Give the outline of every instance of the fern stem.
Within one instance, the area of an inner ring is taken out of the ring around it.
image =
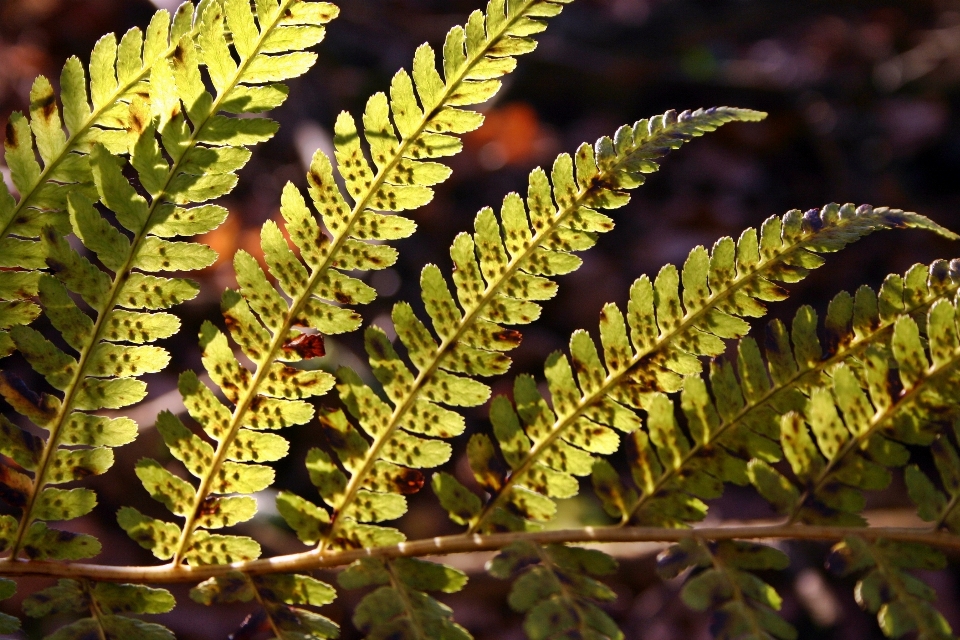
[[[669,344],[674,339],[693,327],[702,316],[756,277],[761,277],[765,271],[781,263],[786,258],[806,245],[806,241],[801,241],[766,262],[761,264],[748,273],[738,277],[734,282],[710,298],[697,310],[689,314],[672,330],[659,336],[655,344],[648,348],[635,354],[619,369],[608,374],[596,390],[583,396],[571,412],[554,423],[548,434],[530,450],[522,462],[505,481],[503,487],[484,508],[466,533],[471,534],[476,533],[507,497],[512,486],[522,479],[541,454],[571,425],[588,409],[605,397],[622,379],[631,369]]]
[[[794,540],[835,542],[850,536],[856,536],[868,541],[886,540],[917,543],[960,552],[960,537],[943,531],[933,531],[928,527],[852,527],[761,523],[730,526],[678,529],[608,526],[563,530],[442,536],[380,547],[329,552],[320,556],[313,551],[229,564],[189,566],[185,565],[117,566],[89,563],[67,563],[48,561],[29,561],[7,558],[0,560],[0,576],[37,576],[79,578],[105,582],[185,583],[196,582],[234,572],[242,572],[248,576],[292,573],[341,567],[363,558],[381,558],[420,557],[494,551],[521,540],[538,544],[651,542],[674,543],[689,539],[704,541],[737,540]]]
[[[256,600],[267,619],[271,631],[272,631],[276,638],[283,638],[284,635],[278,627],[271,614],[267,604],[253,580],[252,580],[249,575],[246,577],[254,594]]]
[[[78,141],[95,125],[101,116],[115,106],[118,101],[134,87],[148,76],[155,62],[172,56],[180,42],[172,42],[166,51],[141,69],[140,73],[135,76],[127,83],[118,86],[114,94],[98,109],[94,109],[86,121],[75,131],[71,131],[61,152],[52,160],[43,167],[33,188],[25,194],[20,194],[20,200],[15,206],[8,222],[0,230],[0,241],[8,235],[9,229],[18,219],[18,214],[29,205],[31,199],[45,183],[47,179],[70,153],[76,150]],[[197,20],[189,33],[191,37],[195,36],[198,30],[199,20]]]
[[[960,350],[956,350],[951,359],[940,365],[933,365],[928,369],[924,378],[910,389],[901,395],[885,409],[879,412],[875,413],[868,426],[843,444],[835,456],[829,460],[815,481],[799,498],[790,513],[786,524],[791,525],[797,522],[801,510],[809,499],[815,496],[827,481],[834,468],[850,453],[862,445],[882,428],[886,422],[896,416],[900,409],[908,405],[913,398],[932,380],[951,371],[960,361]]]
[[[819,361],[811,368],[800,370],[784,383],[772,386],[764,395],[746,404],[737,415],[710,434],[710,442],[694,443],[679,465],[664,472],[657,481],[653,489],[641,496],[629,513],[624,515],[621,525],[627,525],[630,520],[640,509],[703,451],[708,446],[714,443],[729,430],[738,426],[755,411],[762,408],[781,394],[801,385],[805,378],[828,371],[833,367],[857,355],[874,342],[883,338],[890,332],[899,316],[894,316],[886,323],[881,324],[870,333],[854,339],[829,357]],[[960,280],[950,290],[939,291],[928,299],[919,302],[902,312],[901,315],[913,315],[922,310],[930,307],[933,303],[960,288]]]
[[[383,563],[389,575],[391,584],[398,595],[401,601],[415,633],[415,638],[426,640],[430,640],[430,638],[420,621],[415,614],[416,609],[407,592],[407,587],[397,575],[392,563],[388,560]]]
[[[918,623],[918,631],[920,631],[920,638],[924,636],[920,622],[927,618],[926,613],[917,606],[917,597],[903,582],[895,567],[892,571],[885,556],[875,553],[874,544],[879,540],[872,540],[863,546],[873,561],[876,568],[884,578],[887,584],[891,586],[895,594],[890,600],[900,603],[912,613],[912,619]]]
[[[932,528],[934,530],[940,530],[944,525],[947,519],[955,508],[960,504],[960,494],[953,495],[937,520]]]
[[[99,640],[107,640],[106,633],[101,620],[103,613],[93,594],[89,581],[83,580],[82,582],[84,591],[85,591],[89,602],[89,606],[92,617],[97,623],[96,627]]]
[[[15,557],[21,547],[26,530],[33,521],[32,512],[36,500],[45,484],[50,461],[60,443],[61,430],[65,421],[72,412],[76,395],[85,377],[91,354],[102,340],[104,331],[116,307],[120,292],[131,272],[142,243],[146,238],[158,206],[163,202],[166,191],[181,166],[189,157],[191,152],[196,146],[201,133],[230,91],[237,83],[255,53],[238,66],[238,71],[232,83],[216,97],[203,121],[195,125],[192,133],[178,159],[174,160],[169,169],[163,185],[151,202],[144,225],[131,240],[129,253],[124,263],[115,274],[103,310],[94,322],[91,340],[80,353],[75,374],[66,390],[55,421],[48,427],[49,435],[37,468],[34,485],[23,512],[23,516],[11,547],[11,557]],[[283,8],[298,0],[286,0],[275,20],[279,21]],[[264,41],[262,37],[257,46],[257,52]]]

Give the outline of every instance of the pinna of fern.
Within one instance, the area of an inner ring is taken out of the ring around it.
[[[782,300],[786,292],[771,280],[796,281],[824,262],[818,253],[834,251],[875,230],[898,226],[917,226],[949,233],[920,215],[882,209],[830,206],[803,215],[796,211],[766,220],[759,234],[753,228],[744,233],[738,243],[728,238],[718,241],[711,256],[703,247],[694,249],[680,274],[673,265],[663,268],[654,283],[644,276],[632,286],[627,318],[612,304],[603,309],[600,332],[606,366],[601,363],[596,345],[585,332],[576,332],[570,342],[575,367],[561,354],[552,355],[545,368],[554,408],[547,404],[530,375],[517,378],[514,388],[515,411],[506,397],[495,398],[491,406],[491,420],[505,464],[499,462],[491,440],[484,434],[473,435],[468,450],[476,479],[492,495],[485,505],[471,499],[472,506],[448,510],[470,525],[471,532],[492,528],[525,529],[524,519],[547,521],[556,510],[552,498],[570,497],[578,491],[574,476],[591,474],[595,454],[613,453],[620,443],[615,430],[634,432],[641,422],[629,406],[669,420],[653,433],[678,461],[689,444],[677,439],[679,431],[672,428],[672,404],[661,394],[679,391],[685,378],[700,373],[699,355],[718,355],[725,350],[724,340],[742,336],[750,326],[740,316],[757,317],[766,311],[760,300]],[[693,430],[694,439],[703,439],[704,433]],[[454,487],[453,477],[443,479]]]
[[[857,367],[869,346],[887,344],[900,316],[923,317],[936,301],[954,296],[960,288],[960,274],[955,265],[938,260],[928,267],[916,265],[903,276],[888,275],[878,293],[863,285],[853,297],[843,291],[831,301],[824,326],[825,342],[817,336],[817,313],[806,305],[797,311],[790,330],[779,320],[772,321],[766,331],[766,362],[754,338],[744,337],[737,348],[736,368],[722,357],[711,362],[708,383],[697,377],[686,378],[679,402],[687,423],[685,431],[705,435],[686,445],[679,459],[663,446],[669,439],[653,433],[665,429],[677,429],[668,400],[659,398],[660,409],[649,414],[657,428],[634,432],[627,444],[634,488],[621,482],[609,462],[598,460],[592,472],[593,485],[611,516],[633,524],[653,526],[686,526],[706,516],[705,500],[718,497],[723,481],[745,486],[749,480],[747,463],[754,459],[771,464],[783,458],[779,442],[780,417],[790,411],[801,411],[813,389],[831,384],[831,376],[839,365]],[[884,443],[884,448],[894,447],[894,443]]]
[[[408,304],[400,303],[393,309],[396,329],[420,373],[415,377],[379,328],[367,329],[366,342],[374,373],[384,386],[393,410],[349,369],[339,371],[341,397],[364,431],[357,430],[340,410],[320,415],[334,459],[321,448],[307,453],[307,469],[333,515],[302,498],[285,492],[278,497],[279,510],[304,543],[318,543],[318,550],[389,544],[404,540],[399,531],[365,524],[398,518],[406,511],[405,495],[419,490],[424,480],[419,468],[437,466],[449,457],[450,446],[429,437],[449,438],[464,431],[463,417],[439,405],[470,406],[483,402],[490,392],[484,384],[463,376],[501,374],[510,364],[502,352],[519,344],[519,333],[501,326],[530,323],[540,314],[536,301],[552,296],[557,286],[545,277],[576,269],[580,261],[568,251],[592,247],[594,233],[612,228],[612,221],[596,209],[620,207],[628,201],[624,190],[644,183],[643,173],[657,170],[656,159],[687,140],[731,120],[753,120],[763,116],[752,111],[721,108],[666,115],[622,128],[613,140],[603,137],[593,148],[584,144],[578,152],[576,178],[571,158],[564,153],[553,166],[553,186],[541,169],[532,173],[529,192],[530,222],[520,198],[513,194],[504,201],[502,228],[489,208],[478,214],[475,238],[461,233],[450,250],[457,269],[454,274],[461,312],[437,267],[427,266],[422,276],[422,296],[441,342],[437,343]],[[378,633],[433,625],[454,635],[459,633],[440,604],[397,577],[364,599],[356,615]],[[387,607],[393,613],[368,620],[363,612],[381,608],[373,603],[389,599],[407,606]],[[372,561],[381,576],[404,575],[390,562]],[[366,419],[370,409],[378,414],[376,426]],[[426,610],[437,614],[420,621]],[[453,569],[432,565],[440,573]],[[425,608],[411,606],[421,600]]]
[[[65,490],[50,486],[105,472],[114,463],[111,449],[134,439],[138,425],[126,418],[109,419],[89,412],[128,406],[145,397],[145,385],[135,378],[162,369],[170,359],[165,349],[145,344],[173,335],[180,327],[177,317],[158,311],[194,297],[198,285],[186,279],[154,277],[153,272],[194,270],[212,264],[216,254],[206,246],[164,238],[194,235],[217,227],[227,210],[213,205],[184,206],[207,201],[231,190],[250,153],[245,147],[271,137],[275,124],[263,118],[239,119],[217,115],[221,111],[258,113],[281,101],[287,92],[276,82],[302,73],[315,59],[314,54],[269,56],[296,46],[310,46],[324,35],[319,25],[334,16],[330,4],[286,2],[284,6],[262,2],[258,8],[262,31],[239,51],[240,66],[229,55],[221,6],[208,3],[196,22],[199,44],[194,43],[189,10],[180,11],[171,34],[183,34],[173,46],[172,63],[163,60],[152,70],[148,101],[137,95],[127,107],[138,133],[130,161],[147,195],[140,195],[128,182],[110,151],[98,143],[87,157],[95,194],[129,236],[104,219],[84,190],[73,190],[68,198],[70,228],[103,267],[98,266],[72,248],[53,225],[42,227],[41,249],[52,274],[38,277],[39,299],[53,327],[78,355],[72,357],[30,327],[16,325],[9,334],[24,358],[64,396],[32,397],[16,379],[4,373],[0,385],[4,397],[13,408],[49,433],[46,440],[22,430],[3,418],[3,451],[34,476],[6,467],[7,501],[23,510],[19,519],[4,515],[4,545],[15,557],[22,551],[34,559],[78,559],[98,554],[101,547],[94,537],[47,528],[46,521],[76,519],[95,507],[96,495],[86,487]],[[138,68],[140,40],[133,39],[99,72],[92,86],[95,104]],[[249,7],[237,2],[226,2],[228,21],[254,23]],[[200,57],[210,71],[216,97],[206,92],[200,74]],[[281,27],[297,33],[307,30],[309,37],[274,39]],[[152,51],[166,43],[166,30],[144,45]],[[95,314],[91,318],[68,293],[76,293]],[[110,74],[115,59],[121,80]],[[76,99],[87,101],[83,85]]]
[[[339,371],[341,398],[372,442],[368,443],[341,411],[323,417],[333,452],[349,475],[342,473],[329,455],[318,448],[308,453],[308,464],[326,503],[334,510],[333,521],[318,548],[343,546],[337,537],[354,526],[348,522],[380,521],[397,518],[406,510],[403,494],[419,489],[423,481],[418,468],[439,466],[449,458],[450,446],[431,438],[448,439],[464,431],[462,416],[439,405],[474,406],[486,400],[490,389],[469,376],[503,373],[511,361],[502,353],[519,343],[519,333],[502,326],[531,323],[540,313],[536,301],[553,295],[557,286],[545,276],[568,272],[579,266],[579,259],[567,252],[592,246],[594,233],[612,228],[612,221],[596,210],[621,206],[628,199],[623,190],[643,184],[643,173],[657,169],[656,158],[691,137],[732,119],[756,119],[759,113],[723,108],[679,114],[672,113],[619,130],[615,141],[605,137],[596,144],[596,154],[588,144],[580,147],[576,179],[571,158],[564,153],[554,165],[552,186],[542,169],[532,172],[528,196],[530,223],[521,199],[513,193],[504,200],[502,228],[489,208],[478,214],[474,239],[462,233],[451,248],[460,310],[437,267],[428,265],[421,274],[422,296],[439,343],[406,303],[397,304],[393,316],[397,333],[418,371],[415,376],[379,328],[367,329],[366,342],[372,369],[388,395],[389,405],[347,368]],[[296,529],[322,530],[326,520],[298,497],[283,494],[278,502],[281,512]],[[304,533],[303,541],[315,540]]]

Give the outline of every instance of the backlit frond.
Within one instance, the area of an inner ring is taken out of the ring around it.
[[[601,363],[598,347],[585,331],[577,331],[570,341],[573,364],[562,354],[551,355],[545,367],[552,405],[548,404],[531,376],[519,376],[514,387],[514,407],[506,397],[493,399],[491,418],[504,460],[511,471],[508,477],[495,469],[492,443],[484,433],[473,437],[470,445],[475,476],[494,495],[470,526],[472,531],[491,527],[524,528],[523,518],[547,520],[555,510],[552,498],[574,496],[578,487],[574,476],[590,475],[595,455],[615,452],[620,441],[616,431],[633,433],[641,421],[630,407],[664,417],[653,424],[673,465],[679,462],[691,445],[675,426],[662,394],[680,390],[685,378],[701,373],[700,356],[719,356],[726,348],[724,340],[743,336],[749,327],[743,317],[758,317],[766,311],[762,302],[784,299],[787,292],[772,281],[796,282],[825,261],[819,254],[836,250],[875,230],[904,225],[940,229],[924,217],[893,210],[831,205],[821,211],[795,212],[767,219],[759,232],[749,228],[736,243],[728,237],[717,242],[711,254],[701,246],[693,250],[680,273],[672,264],[662,269],[654,282],[645,276],[634,282],[626,318],[615,305],[607,305],[601,314],[600,333],[605,363]]]
[[[382,330],[372,326],[365,335],[372,370],[388,395],[386,402],[348,370],[341,370],[341,397],[371,443],[360,460],[341,461],[349,472],[344,489],[329,504],[337,513],[330,536],[335,538],[345,516],[362,523],[361,512],[351,513],[354,501],[389,501],[397,506],[386,519],[379,510],[380,520],[397,518],[406,510],[402,496],[367,496],[370,478],[390,467],[392,475],[419,472],[402,467],[435,467],[447,460],[450,448],[446,443],[421,437],[448,439],[463,432],[464,419],[448,407],[481,405],[489,396],[489,387],[471,377],[504,374],[511,362],[504,353],[520,343],[520,332],[505,327],[530,323],[540,315],[539,301],[554,296],[557,286],[550,278],[577,269],[581,261],[571,253],[592,247],[597,233],[611,230],[613,221],[597,210],[620,207],[630,199],[625,190],[643,184],[644,174],[658,169],[657,159],[687,140],[732,120],[757,120],[763,115],[752,111],[722,108],[677,114],[673,112],[620,129],[614,139],[603,138],[593,147],[583,144],[577,154],[575,175],[573,159],[564,153],[554,164],[551,180],[541,168],[531,174],[526,206],[516,193],[505,198],[499,221],[490,208],[482,210],[475,221],[475,235],[460,234],[451,248],[457,303],[438,267],[428,264],[421,276],[421,294],[433,326],[433,334],[406,303],[394,306],[393,323],[414,367],[403,361]],[[379,492],[404,493],[403,483],[381,482]],[[408,450],[418,447],[424,455],[411,456]]]
[[[771,464],[783,458],[779,444],[780,416],[790,411],[802,411],[812,390],[831,383],[831,374],[840,365],[859,367],[866,348],[887,343],[901,314],[922,318],[937,300],[955,295],[960,286],[960,271],[941,260],[928,267],[916,264],[905,276],[889,275],[878,293],[864,285],[854,297],[842,291],[830,304],[824,328],[825,341],[817,336],[817,314],[806,305],[797,312],[790,330],[778,319],[767,327],[765,344],[766,362],[754,338],[745,337],[738,346],[735,374],[733,365],[720,357],[710,364],[709,386],[700,377],[687,377],[679,400],[686,423],[686,430],[681,432],[673,422],[672,403],[662,397],[650,410],[647,431],[636,431],[627,442],[634,487],[626,486],[606,461],[597,461],[593,473],[593,484],[611,516],[636,525],[677,527],[702,519],[706,513],[705,501],[717,497],[727,482],[743,485],[749,483],[748,462],[758,459],[751,473],[763,475],[762,463]],[[670,444],[677,440],[684,449],[679,457],[671,454]],[[660,432],[665,426],[677,433],[668,439]]]
[[[782,599],[775,589],[752,572],[760,570],[785,569],[790,562],[783,552],[768,546],[744,541],[724,541],[716,543],[689,540],[669,548],[658,556],[658,572],[664,579],[676,577],[690,567],[695,571],[682,587],[681,598],[690,608],[700,611],[712,611],[711,632],[718,640],[770,640],[774,638],[793,640],[798,636],[796,630],[777,613],[781,609]]]
[[[162,272],[188,272],[209,266],[217,257],[213,250],[201,244],[167,239],[178,236],[192,236],[215,228],[227,217],[225,208],[202,203],[231,191],[237,181],[236,171],[251,157],[247,147],[270,138],[277,128],[274,122],[260,117],[230,118],[219,112],[253,113],[265,106],[247,99],[270,83],[304,73],[316,55],[302,52],[275,55],[296,43],[310,45],[322,36],[322,28],[306,40],[275,39],[276,31],[328,20],[337,13],[332,5],[286,0],[283,5],[263,1],[258,7],[259,29],[234,48],[241,62],[237,64],[227,44],[226,23],[230,23],[235,43],[237,30],[255,24],[247,0],[227,0],[223,5],[208,3],[199,18],[197,43],[189,33],[179,38],[170,63],[155,64],[149,87],[150,102],[136,96],[127,109],[139,130],[129,161],[145,193],[139,193],[123,174],[122,167],[103,144],[96,144],[87,159],[95,194],[121,227],[109,222],[84,191],[72,191],[68,199],[69,226],[100,266],[77,251],[53,226],[44,226],[40,246],[51,273],[38,279],[39,298],[49,320],[75,355],[62,350],[31,327],[17,326],[9,334],[29,364],[63,395],[31,397],[10,374],[3,374],[0,393],[16,411],[50,433],[46,440],[24,435],[37,454],[28,469],[33,477],[19,473],[13,506],[23,509],[18,526],[3,539],[14,557],[22,551],[31,558],[80,559],[98,554],[101,546],[92,536],[48,529],[45,521],[74,519],[87,513],[97,504],[93,491],[83,488],[63,490],[47,485],[66,483],[105,472],[113,463],[113,448],[135,439],[138,425],[126,418],[111,419],[89,412],[127,407],[144,398],[147,386],[138,377],[162,370],[171,358],[167,350],[148,344],[175,334],[180,320],[162,311],[196,296],[199,286],[191,280],[153,275]],[[216,94],[207,93],[200,71],[201,59],[206,66]],[[89,314],[70,294],[76,294],[94,314]]]
[[[780,443],[794,476],[790,480],[760,461],[751,461],[750,476],[761,493],[793,521],[809,523],[852,524],[864,523],[858,514],[864,507],[864,491],[885,489],[891,481],[890,469],[905,465],[909,455],[905,445],[930,445],[939,425],[957,415],[956,390],[960,381],[960,345],[955,304],[943,298],[931,306],[925,323],[929,348],[925,349],[917,322],[910,316],[899,317],[888,342],[869,346],[863,354],[860,368],[841,363],[832,373],[830,386],[814,388],[802,410],[789,412],[780,420]]]
[[[868,542],[852,536],[833,547],[827,562],[828,568],[837,575],[862,574],[854,590],[855,598],[861,607],[877,615],[878,623],[886,636],[895,639],[914,631],[921,640],[947,640],[955,637],[949,624],[933,605],[936,599],[936,591],[906,570],[935,570],[944,568],[946,563],[942,552],[922,544],[884,541]]]

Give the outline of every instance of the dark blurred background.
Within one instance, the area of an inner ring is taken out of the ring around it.
[[[545,354],[563,347],[574,328],[596,329],[599,310],[606,301],[625,302],[631,281],[670,262],[681,263],[691,248],[743,230],[792,208],[807,209],[833,201],[886,205],[920,212],[953,229],[960,229],[960,8],[958,0],[792,0],[578,0],[551,23],[535,53],[525,56],[496,99],[484,106],[486,125],[466,138],[464,153],[452,159],[453,178],[438,188],[435,201],[414,215],[420,232],[399,244],[401,258],[396,267],[368,278],[381,297],[362,311],[366,320],[389,328],[389,309],[396,300],[419,298],[418,273],[430,261],[450,273],[449,244],[458,232],[469,229],[479,207],[498,204],[508,191],[525,191],[529,170],[625,124],[666,111],[721,105],[758,108],[771,114],[763,123],[729,125],[678,150],[615,217],[618,227],[585,256],[582,269],[560,280],[560,295],[545,305],[543,320],[526,329],[514,370],[541,374]],[[220,292],[233,284],[229,258],[238,247],[257,253],[259,226],[278,215],[279,192],[288,180],[304,188],[305,163],[317,147],[330,150],[332,124],[341,109],[360,114],[367,96],[387,88],[392,74],[409,63],[420,42],[442,43],[445,32],[479,6],[478,0],[345,0],[311,73],[292,82],[291,100],[273,114],[283,127],[273,140],[257,148],[237,190],[223,202],[233,215],[206,240],[222,254],[221,262],[201,274],[201,297],[180,308],[185,329],[166,345],[176,355],[169,371],[151,378],[151,400],[136,412],[143,434],[120,453],[121,461],[147,456],[171,461],[150,425],[157,409],[177,406],[174,377],[185,368],[200,369],[195,336],[201,320],[216,317]],[[146,25],[156,8],[176,8],[167,0],[0,0],[0,124],[15,110],[25,110],[33,77],[43,73],[55,81],[67,56],[76,55],[86,64],[93,44],[104,33]],[[847,250],[793,289],[792,299],[771,309],[773,317],[790,318],[799,304],[811,304],[822,313],[831,295],[923,262],[960,255],[960,249],[930,235],[909,231],[880,233]],[[853,583],[824,577],[822,545],[793,545],[791,570],[769,577],[785,597],[784,614],[806,638],[881,638],[872,616],[860,612],[852,596]],[[620,548],[622,570],[609,581],[621,598],[608,607],[630,639],[709,638],[707,616],[689,613],[676,596],[680,584],[657,580],[650,548]],[[128,463],[95,480],[101,502],[93,516],[70,524],[101,537],[105,562],[152,564],[156,561],[117,531],[113,515],[119,506],[130,503],[157,517],[166,516],[140,487]],[[477,639],[522,639],[521,620],[504,602],[508,585],[483,575],[481,557],[455,560],[472,574],[466,591],[444,599]],[[177,588],[178,610],[159,619],[184,639],[227,638],[248,614],[246,607],[202,609]],[[278,486],[316,499],[302,465],[303,453],[318,440],[308,427],[290,432],[292,455],[278,466]],[[287,529],[277,525],[270,494],[265,496],[261,516],[238,529],[261,540],[266,555],[303,549]],[[456,531],[425,491],[398,525],[412,538]],[[770,516],[749,491],[731,491],[712,508],[710,519]],[[955,571],[924,575],[939,594],[940,607],[955,629],[960,628],[960,602]],[[605,521],[585,486],[584,497],[563,504],[556,526]],[[358,335],[328,343],[336,361],[365,370]],[[325,612],[343,625],[345,638],[357,637],[348,620],[359,594],[345,593]],[[873,507],[894,507],[905,502],[898,486],[870,499]],[[447,469],[467,481],[462,438]],[[470,414],[471,429],[483,428],[483,409]],[[33,638],[51,621],[27,625]],[[495,392],[508,390],[513,376],[495,383]],[[43,582],[22,585],[21,595]],[[3,607],[19,609],[16,597]]]

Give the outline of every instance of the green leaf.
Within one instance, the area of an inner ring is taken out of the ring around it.
[[[101,609],[112,614],[122,613],[153,614],[166,613],[174,609],[175,603],[173,595],[167,590],[148,587],[141,585],[129,584],[97,583],[92,592],[93,597]]]
[[[184,558],[189,565],[225,564],[253,560],[259,557],[261,553],[261,547],[256,541],[248,537],[211,534],[203,530],[196,530],[191,538],[191,543],[185,552]]]
[[[172,557],[181,534],[180,528],[175,524],[165,522],[148,517],[131,507],[122,507],[118,512],[118,524],[126,531],[128,535],[142,547],[152,551],[156,557],[162,560],[166,560]]]
[[[466,525],[481,512],[482,504],[480,498],[461,484],[457,479],[446,473],[441,472],[434,474],[430,485],[440,501],[441,506],[447,511],[450,518],[458,524]]]
[[[77,581],[70,579],[59,579],[57,584],[38,591],[24,599],[23,606],[24,611],[29,617],[41,618],[62,613],[82,613],[87,611],[89,607],[89,596]]]
[[[70,532],[48,528],[44,523],[38,521],[31,524],[25,534],[23,551],[32,560],[79,560],[97,556],[101,551],[101,543],[91,535]]]

